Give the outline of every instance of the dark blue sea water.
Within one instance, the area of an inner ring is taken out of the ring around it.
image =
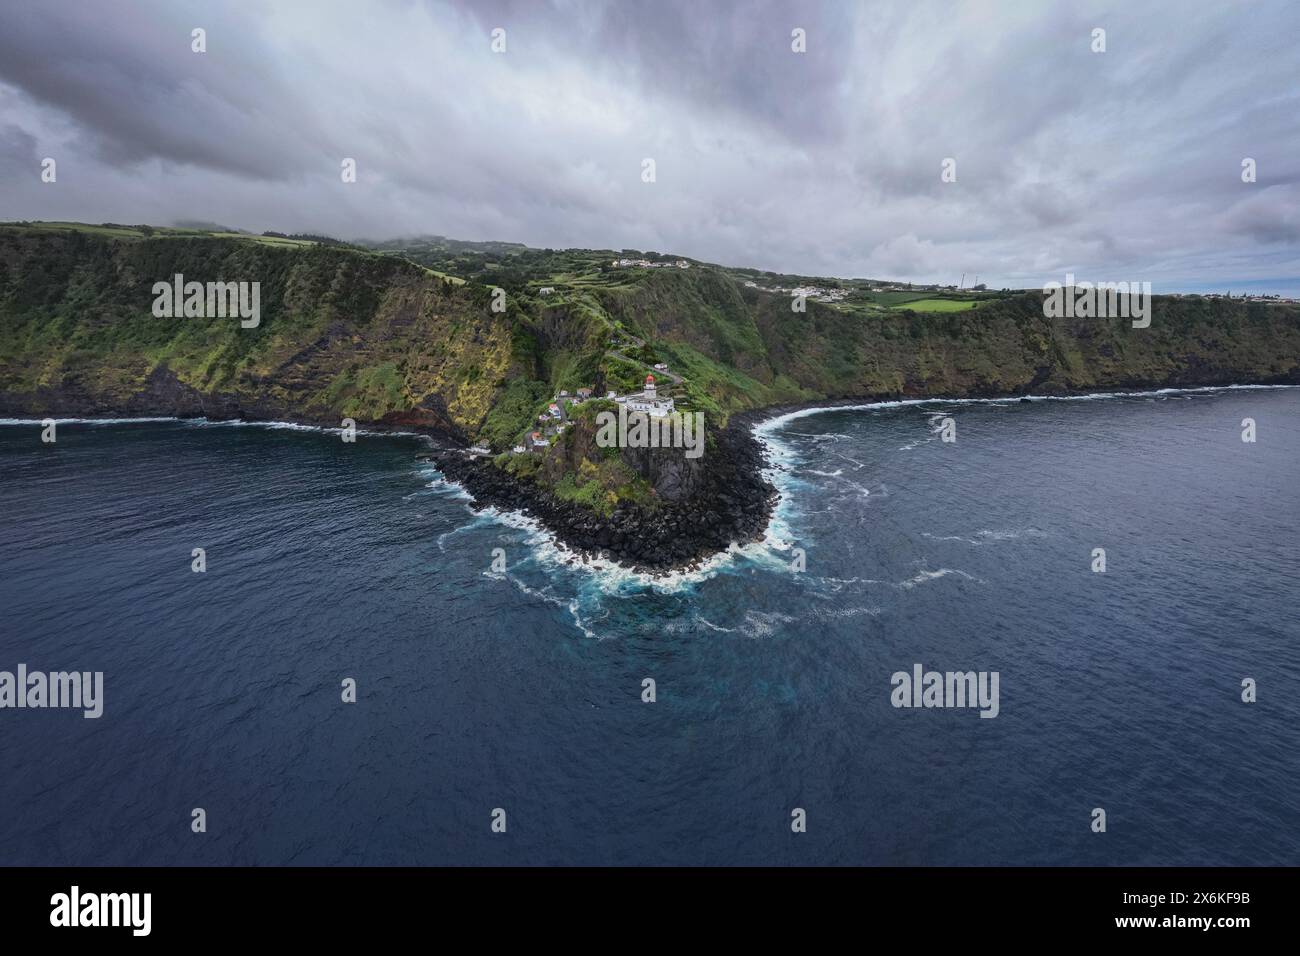
[[[104,717],[63,710],[0,710],[0,862],[8,864],[700,864],[1300,864],[1300,622],[1300,390],[1237,390],[1066,401],[926,404],[839,410],[788,418],[766,427],[784,497],[768,539],[693,575],[648,584],[630,575],[570,567],[544,534],[514,516],[473,516],[461,494],[416,460],[416,438],[362,437],[353,446],[314,430],[168,422],[62,425],[51,447],[34,424],[0,426],[0,669],[104,671]],[[892,673],[924,668],[999,672],[999,712],[891,707]],[[359,701],[342,703],[340,681],[355,678]],[[191,572],[191,549],[206,548],[207,572]],[[207,833],[190,832],[194,807],[207,810]],[[1258,681],[1258,703],[1241,702],[1245,677]],[[1240,441],[1244,417],[1256,419],[1258,442]],[[794,807],[806,809],[807,833],[790,831]],[[1107,810],[1107,832],[1090,831],[1094,807]],[[492,809],[506,810],[507,832],[491,832]],[[938,440],[946,416],[955,419],[957,442]],[[657,681],[657,702],[641,702],[644,677]],[[1091,571],[1093,548],[1106,549],[1107,572]],[[806,572],[790,571],[794,547],[806,551]],[[506,572],[491,571],[494,548],[504,550]]]

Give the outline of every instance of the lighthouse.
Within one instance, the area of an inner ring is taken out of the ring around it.
[[[647,374],[644,387],[644,394],[647,399],[653,400],[657,397],[657,393],[655,381],[653,374]]]

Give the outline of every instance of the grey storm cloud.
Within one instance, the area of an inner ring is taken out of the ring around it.
[[[995,285],[1040,285],[1069,271],[1081,277],[1151,279],[1158,290],[1282,280],[1300,286],[1300,56],[1293,43],[1300,11],[1293,3],[1079,2],[712,2],[596,3],[583,0],[198,3],[55,0],[0,10],[0,218],[146,222],[209,221],[240,227],[376,238],[429,233],[553,246],[654,249],[725,263],[812,274],[954,281],[964,272]],[[57,184],[39,178],[44,156],[58,160]],[[340,181],[342,159],[357,160],[358,182]],[[1254,158],[1259,181],[1242,183],[1241,162]],[[190,50],[194,28],[207,31],[207,53]],[[944,159],[956,159],[957,182],[940,181]],[[505,29],[506,53],[491,51],[491,32]],[[805,31],[807,52],[791,51],[794,29]],[[1106,52],[1092,52],[1095,28],[1106,30]],[[645,158],[656,162],[656,182],[641,181]]]

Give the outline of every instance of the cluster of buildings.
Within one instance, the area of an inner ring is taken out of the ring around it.
[[[548,448],[569,428],[568,407],[579,405],[593,397],[592,388],[579,388],[572,396],[568,391],[560,391],[544,412],[538,415],[536,423],[513,449],[514,454],[522,454]],[[669,416],[674,410],[674,398],[660,394],[654,374],[647,374],[641,391],[623,395],[610,391],[605,395],[607,399],[626,406],[629,412],[642,412],[656,418]],[[660,362],[655,368],[661,371],[667,371],[667,366]]]
[[[672,261],[653,262],[646,259],[619,258],[612,261],[611,266],[615,268],[628,268],[632,267],[649,268],[671,268],[690,269],[690,263],[683,259]]]
[[[1167,294],[1172,298],[1201,298],[1216,299],[1223,298],[1249,302],[1263,302],[1286,303],[1294,304],[1300,301],[1295,298],[1282,296],[1278,294],[1244,293],[1234,296],[1230,291],[1223,293],[1208,292],[1204,293],[1183,293],[1179,292]]]
[[[745,287],[769,293],[782,293],[786,295],[801,295],[806,299],[814,299],[818,302],[841,302],[857,291],[868,293],[918,293],[923,290],[932,293],[945,290],[955,291],[964,287],[960,285],[919,285],[915,284],[903,285],[864,285],[850,289],[827,289],[823,286],[809,285],[794,286],[792,290],[781,286],[764,286],[750,280],[745,282]],[[981,282],[969,288],[980,293],[988,287]]]
[[[749,288],[755,288],[761,291],[786,294],[824,302],[840,302],[848,296],[850,290],[842,289],[831,289],[814,286],[801,286],[788,289],[781,287],[763,287],[752,281],[747,281],[743,284]]]
[[[848,291],[844,289],[829,289],[813,286],[800,286],[790,290],[788,294],[818,301],[829,302],[837,302],[842,300],[848,295]]]
[[[592,389],[584,387],[578,389],[572,395],[566,390],[560,391],[548,405],[546,410],[538,415],[536,424],[526,432],[520,443],[513,447],[513,453],[520,454],[547,447],[569,427],[567,406],[581,404],[592,397]]]

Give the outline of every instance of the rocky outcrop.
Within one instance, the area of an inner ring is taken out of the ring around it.
[[[514,478],[485,457],[472,457],[457,449],[441,450],[428,456],[449,479],[459,482],[472,494],[477,508],[490,506],[527,513],[538,519],[566,545],[587,556],[606,556],[628,566],[652,572],[689,567],[736,544],[748,543],[763,536],[777,492],[761,475],[765,463],[761,448],[746,424],[738,421],[714,433],[707,453],[693,464],[690,492],[675,500],[661,500],[651,507],[624,501],[606,519],[579,505],[558,498],[541,483]]]
[[[1048,318],[1038,291],[994,296],[973,309],[950,313],[841,309],[810,301],[806,313],[792,314],[786,297],[746,288],[720,269],[661,270],[554,305],[513,298],[503,313],[492,307],[488,286],[452,280],[401,259],[330,247],[282,247],[246,237],[109,238],[95,230],[51,227],[0,226],[0,416],[171,416],[293,421],[336,426],[346,417],[365,427],[417,430],[463,445],[474,440],[509,449],[559,388],[616,388],[628,354],[606,350],[613,328],[626,340],[664,350],[687,380],[673,384],[680,406],[708,410],[709,440],[702,458],[689,459],[679,449],[597,448],[591,421],[575,422],[546,456],[509,469],[454,451],[439,452],[438,464],[485,504],[529,511],[574,548],[652,570],[681,567],[763,533],[774,493],[761,477],[762,460],[742,410],[796,403],[930,397],[992,396],[1247,383],[1300,383],[1300,306],[1192,297],[1157,297],[1148,328],[1134,328],[1127,319]],[[196,281],[259,282],[262,318],[251,330],[231,319],[164,319],[151,315],[152,284],[179,274]]]

